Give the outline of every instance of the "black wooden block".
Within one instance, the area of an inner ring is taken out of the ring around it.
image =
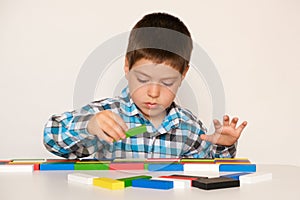
[[[238,187],[240,186],[240,184],[239,180],[237,180],[230,178],[224,177],[221,177],[217,178],[212,178],[204,179],[192,180],[192,186],[195,187],[206,190],[219,189],[223,188]]]

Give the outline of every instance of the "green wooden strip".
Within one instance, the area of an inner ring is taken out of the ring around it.
[[[148,170],[148,166],[149,164],[148,163],[144,163],[144,169],[147,170]]]
[[[143,126],[136,127],[129,130],[125,133],[126,135],[126,137],[131,137],[136,135],[141,134],[147,131],[146,125],[141,125]]]
[[[129,187],[132,186],[132,180],[141,179],[151,179],[152,177],[153,176],[142,175],[138,176],[130,177],[118,179],[116,180],[123,181],[124,181],[125,187]]]
[[[96,163],[98,164],[94,163],[92,164],[82,163],[76,163],[75,166],[75,170],[109,170],[109,164],[105,163]]]

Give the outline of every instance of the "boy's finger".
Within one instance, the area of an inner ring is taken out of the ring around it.
[[[100,129],[99,132],[98,134],[97,132],[97,137],[99,137],[99,138],[104,140],[108,142],[108,143],[112,143],[113,142],[113,138],[109,137],[105,132],[104,134],[104,131]]]
[[[230,126],[233,128],[237,128],[236,127],[238,121],[238,118],[236,117],[234,117],[231,122]]]
[[[244,121],[237,129],[239,132],[240,134],[243,130],[247,125],[247,121]]]
[[[228,115],[224,115],[223,118],[223,124],[224,126],[228,126],[229,124],[229,116]]]
[[[125,132],[129,129],[128,128],[126,124],[122,118],[118,115],[114,113],[112,114],[114,114],[114,118],[116,122],[117,122],[124,132]]]
[[[102,126],[102,130],[103,130],[105,134],[117,141],[120,139],[119,132],[118,134],[116,126],[118,125],[111,125],[114,123],[111,123],[107,122],[109,123],[104,123]],[[119,127],[119,131],[121,130]]]
[[[115,114],[111,112],[109,115],[105,116],[104,117],[102,123],[102,129],[108,134],[116,140],[120,140],[118,139],[123,138],[123,140],[126,136],[125,133],[123,129],[119,124],[120,118],[123,122],[123,120]]]
[[[215,119],[213,121],[215,129],[217,130],[222,128],[222,125],[219,120]],[[221,132],[221,131],[220,130],[220,132]]]

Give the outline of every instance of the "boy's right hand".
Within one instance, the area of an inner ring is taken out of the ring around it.
[[[99,139],[102,139],[110,143],[114,141],[118,141],[118,140],[126,138],[125,131],[129,130],[127,126],[121,117],[111,111],[107,110],[105,110],[98,113],[89,120],[87,128],[89,133],[98,136]]]

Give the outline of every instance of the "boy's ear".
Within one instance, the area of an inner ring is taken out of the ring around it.
[[[184,79],[189,69],[189,65],[188,64],[182,74],[182,81]]]
[[[128,73],[129,71],[129,67],[128,60],[125,56],[125,60],[124,69],[126,80],[127,78]]]
[[[180,85],[178,86],[181,86],[181,84],[185,77],[188,71],[189,67],[189,66],[188,64],[182,74],[181,79]]]

